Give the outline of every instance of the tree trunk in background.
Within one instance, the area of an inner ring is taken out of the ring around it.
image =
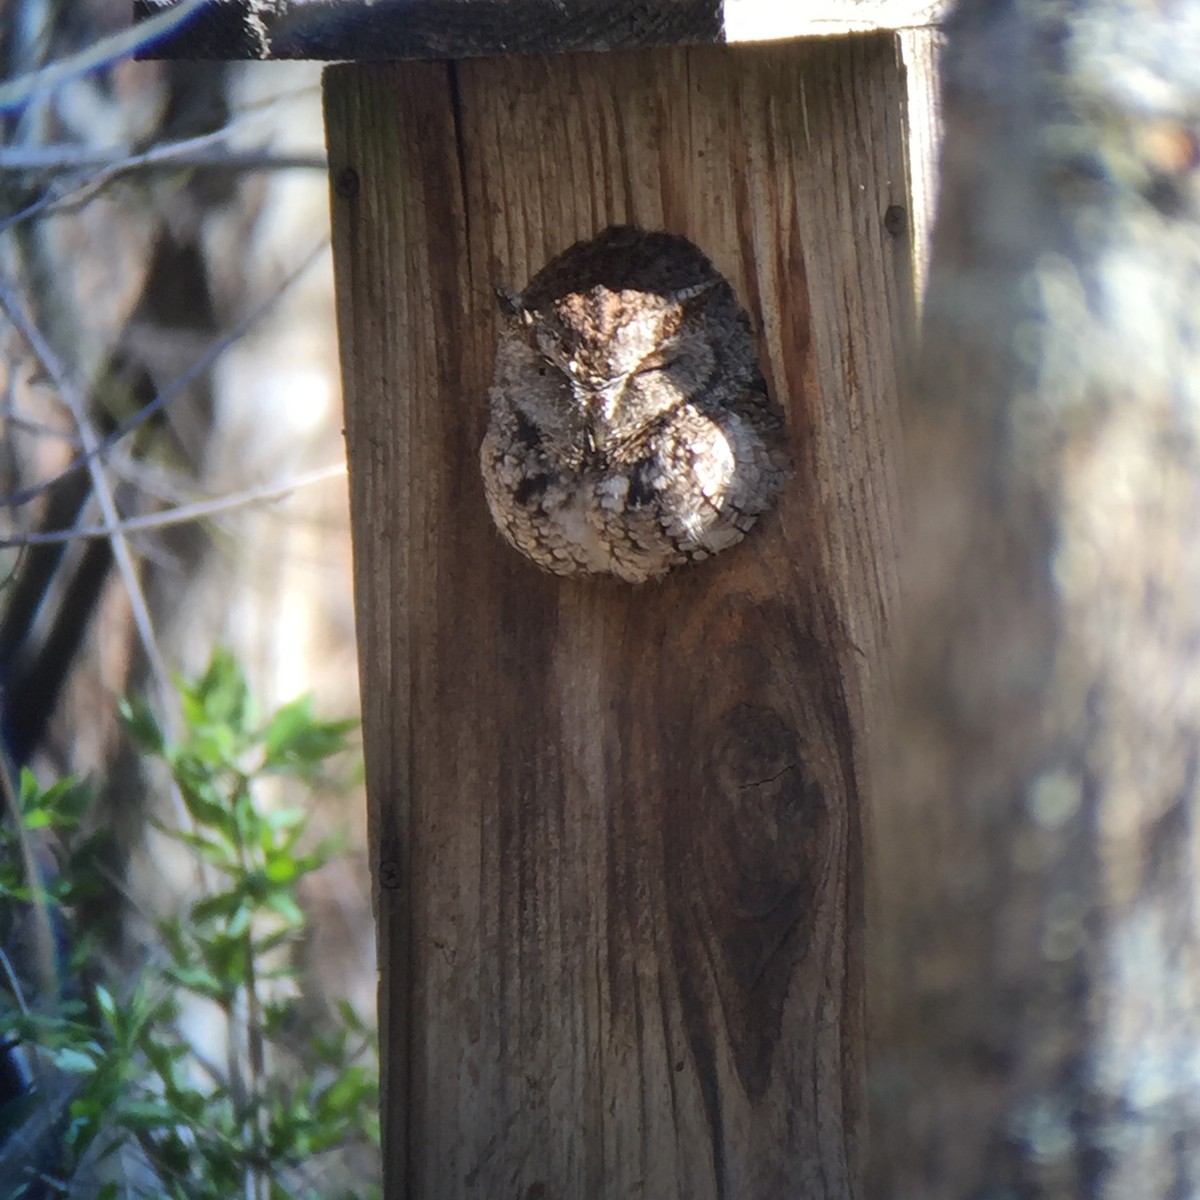
[[[1119,1200],[1200,1195],[1200,973],[1197,969],[1197,772],[1200,759],[1200,160],[1200,4],[1061,5],[964,3],[948,36],[943,189],[931,271],[923,375],[907,414],[911,534],[905,551],[911,635],[901,661],[899,716],[882,762],[891,791],[879,804],[871,996],[874,1002],[872,1198],[1106,1197]]]

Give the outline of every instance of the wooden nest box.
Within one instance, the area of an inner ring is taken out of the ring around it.
[[[864,917],[871,793],[867,751],[895,591],[897,386],[914,324],[914,261],[929,219],[931,5],[896,1],[437,0],[297,2],[275,16],[248,0],[225,0],[154,51],[172,57],[345,58],[324,74],[333,234],[352,504],[365,748],[378,913],[386,1196],[424,1200],[833,1199],[859,1194],[864,1110]],[[785,410],[796,471],[776,507],[738,547],[645,586],[544,574],[505,544],[489,519],[478,466],[500,319],[494,288],[520,287],[567,245],[624,223],[685,235],[709,256],[749,311],[768,388]]]

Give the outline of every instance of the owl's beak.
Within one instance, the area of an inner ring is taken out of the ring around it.
[[[625,382],[624,378],[610,382],[601,388],[587,393],[585,401],[585,433],[589,449],[596,453],[603,453],[607,448],[613,420],[619,397]]]
[[[585,436],[587,449],[594,454],[602,454],[607,450],[608,442],[609,423],[596,411],[589,411],[585,420]]]
[[[625,388],[625,379],[614,379],[602,388],[596,389],[589,398],[587,422],[588,438],[593,450],[603,455],[612,441],[612,426],[617,417],[617,405]]]

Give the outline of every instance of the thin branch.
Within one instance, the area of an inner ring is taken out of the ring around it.
[[[265,301],[252,310],[234,329],[212,343],[194,363],[137,412],[122,422],[107,436],[91,445],[85,445],[84,452],[56,475],[30,488],[25,489],[0,502],[12,510],[32,501],[76,471],[86,467],[90,469],[94,461],[105,453],[115,444],[154,415],[215,363],[228,347],[244,336],[270,311],[285,292],[290,289],[328,247],[329,239],[324,237],[295,269]],[[116,525],[106,514],[106,523]]]
[[[0,308],[23,337],[51,380],[71,415],[80,436],[85,452],[81,460],[86,463],[105,523],[116,528],[120,519],[110,484],[98,456],[100,443],[91,425],[82,399],[62,364],[24,308],[19,297],[6,279],[0,278]],[[119,532],[111,537],[111,549],[128,596],[132,616],[158,688],[161,710],[169,714],[167,673],[156,642],[148,609],[127,541]]]
[[[296,89],[247,107],[219,129],[191,137],[156,145],[143,152],[131,154],[128,149],[113,148],[119,156],[117,160],[104,160],[99,164],[102,169],[86,175],[81,165],[78,174],[53,180],[44,194],[0,223],[0,234],[21,223],[46,212],[85,202],[110,183],[127,172],[166,165],[176,166],[191,155],[199,156],[209,148],[222,145],[236,131],[262,117],[279,104],[310,89]],[[0,167],[9,160],[19,161],[22,155],[36,155],[43,147],[0,149]],[[296,166],[309,165],[308,156],[297,156]],[[81,155],[89,152],[83,146],[75,151]],[[66,152],[73,147],[51,148]]]
[[[346,475],[345,463],[338,463],[308,472],[281,483],[256,487],[222,497],[176,506],[165,511],[139,517],[123,518],[116,526],[102,525],[43,533],[33,533],[12,537],[0,537],[0,549],[37,545],[49,545],[151,530],[202,519],[240,507],[277,500],[311,484]]]
[[[118,33],[101,39],[78,53],[64,57],[40,70],[22,76],[0,85],[0,111],[11,110],[46,92],[54,90],[70,80],[89,73],[137,52],[179,27],[200,9],[208,0],[185,0],[181,4]]]
[[[145,161],[153,161],[160,156],[168,157],[193,150],[257,120],[270,115],[274,109],[320,95],[320,87],[305,85],[271,93],[242,104],[229,117],[220,129],[169,142],[158,142],[140,155],[131,145],[109,148],[122,158],[135,155]],[[86,145],[67,143],[42,147],[25,145],[20,148],[0,149],[0,158],[9,159],[13,153],[37,153],[41,150],[88,153]],[[113,165],[111,158],[105,158],[99,165],[106,168]]]
[[[0,168],[79,169],[101,168],[100,179],[129,170],[171,162],[225,142],[245,124],[262,118],[265,114],[261,109],[249,109],[226,122],[219,129],[185,138],[159,143],[144,151],[135,153],[128,146],[117,146],[101,149],[75,144],[40,146],[12,147],[0,149]],[[305,156],[304,161],[319,161],[323,166],[324,157]]]
[[[4,425],[46,438],[64,442],[76,449],[81,446],[77,435],[25,416],[17,412],[0,410],[0,420]]]
[[[44,193],[24,208],[17,211],[5,220],[0,222],[0,236],[12,228],[45,212],[50,211],[57,205],[87,191],[87,184],[76,186],[65,177],[53,181]]]
[[[28,1016],[29,1010],[20,981],[4,949],[0,946],[0,967],[7,983],[8,989],[23,1015]]]
[[[161,155],[154,151],[132,156],[128,147],[111,147],[99,150],[68,144],[0,149],[0,174],[51,174],[69,170],[104,170],[103,182],[117,174],[150,169],[222,169],[240,171],[316,170],[325,171],[328,159],[321,153],[278,154],[267,150],[204,152],[188,148]],[[161,146],[155,151],[173,149],[173,146]]]

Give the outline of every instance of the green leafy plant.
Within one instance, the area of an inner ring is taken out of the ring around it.
[[[93,1193],[103,1200],[148,1194],[180,1200],[267,1200],[379,1194],[372,1183],[331,1193],[313,1185],[321,1155],[349,1144],[378,1145],[377,1087],[372,1034],[344,1002],[334,1027],[297,1043],[293,948],[305,925],[296,886],[337,852],[334,843],[307,846],[305,813],[267,805],[262,795],[272,777],[289,777],[312,787],[329,782],[330,761],[342,753],[356,721],[318,721],[306,697],[260,719],[237,661],[219,650],[200,679],[179,682],[183,731],[177,741],[167,736],[144,703],[125,703],[121,714],[144,756],[164,763],[191,819],[192,828],[158,830],[187,849],[210,883],[202,895],[156,922],[157,943],[142,972],[133,981],[94,980],[41,1009],[12,1004],[0,1009],[0,1025],[35,1055],[39,1066],[33,1093],[14,1117],[0,1110],[0,1137],[21,1138],[31,1099],[60,1114],[55,1128],[56,1176],[65,1189],[85,1164],[102,1182]],[[23,830],[0,833],[0,913],[15,917],[21,909],[53,915],[104,888],[93,837],[71,845],[61,870],[48,882],[19,869],[18,838],[41,828],[70,836],[88,809],[91,791],[74,780],[41,789],[27,771],[20,780],[19,808]],[[182,1019],[185,1011],[220,1015],[228,1046],[220,1065],[205,1061],[193,1048]],[[0,1177],[0,1196],[12,1200],[33,1194],[35,1171],[27,1166],[24,1179]],[[143,1182],[133,1188],[111,1167],[116,1154],[135,1159]]]

